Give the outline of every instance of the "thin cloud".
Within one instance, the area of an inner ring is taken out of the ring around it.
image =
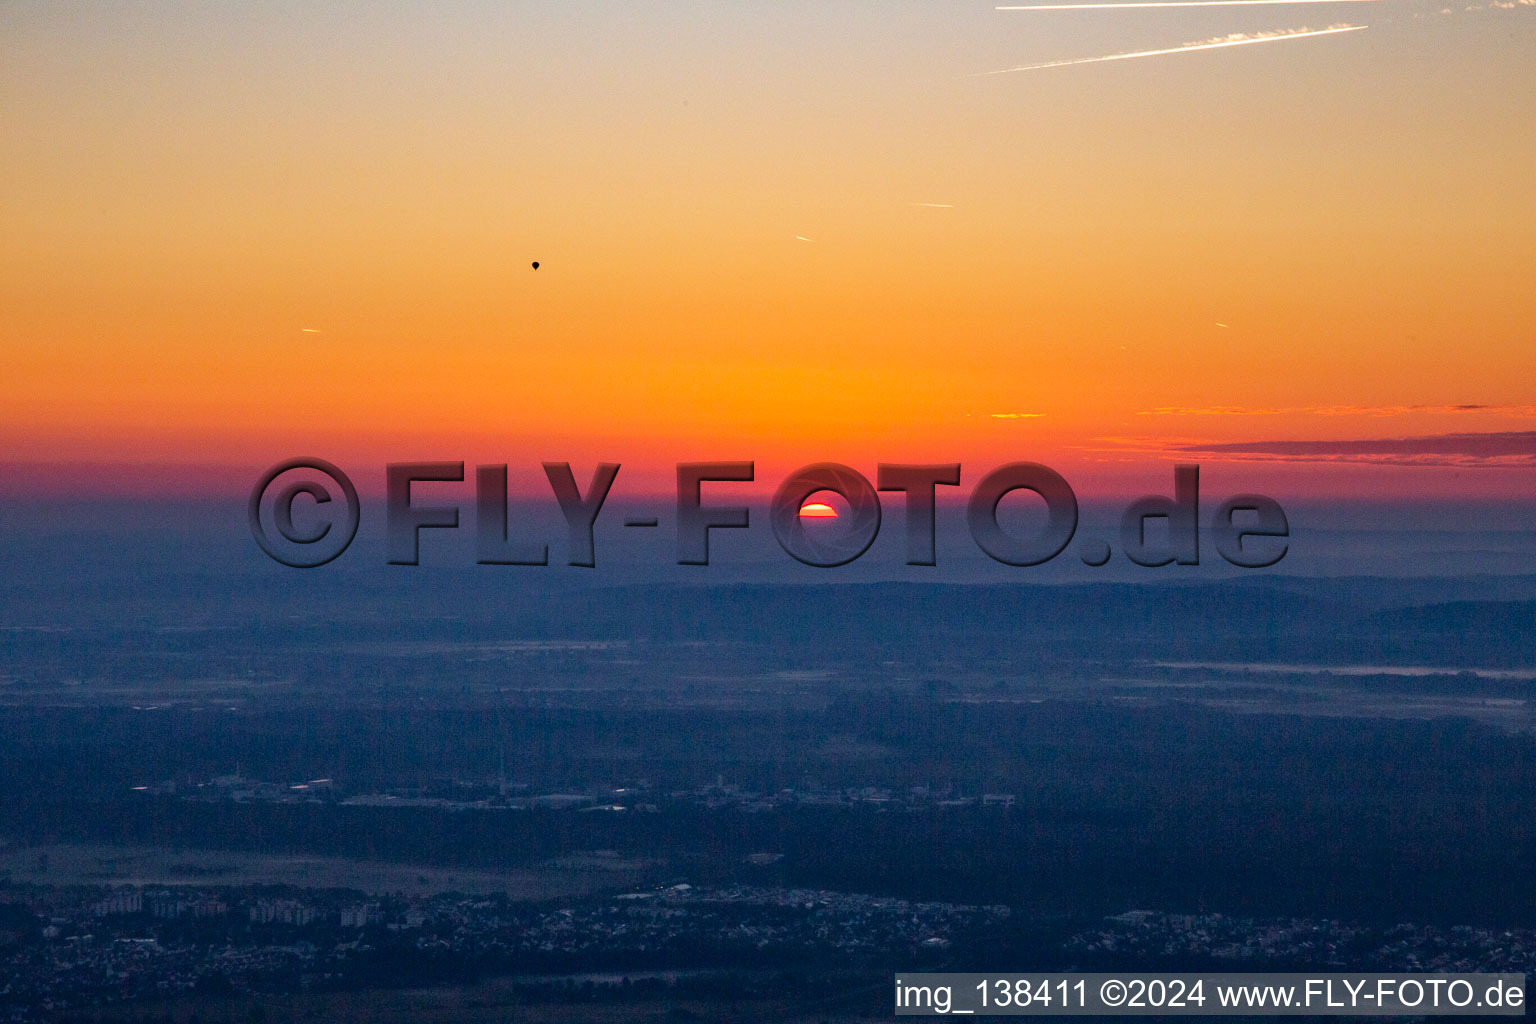
[[[1329,3],[1377,3],[1385,0],[1143,0],[1143,2],[1102,2],[1018,5],[997,6],[994,10],[1015,12],[1026,11],[1094,10],[1109,9],[1159,8],[1295,5]],[[1536,0],[1515,0],[1524,3],[1536,3]]]
[[[1191,42],[1168,48],[1121,53],[1102,56],[1044,62],[979,73],[973,77],[979,77],[1050,68],[1192,52],[1254,44],[1293,40],[1363,30],[1369,26],[1343,24],[1315,30],[1304,27],[1298,29],[1256,33],[1236,33],[1203,41]]]
[[[1007,419],[1022,419],[1043,418],[1046,414],[1034,412],[1014,412],[1012,413],[993,413],[989,414],[990,418]]]
[[[1099,438],[1110,446],[1107,451],[1135,450],[1143,453],[1156,452],[1175,457],[1192,457],[1223,461],[1366,464],[1423,467],[1487,468],[1536,468],[1536,431],[1461,433],[1370,439],[1219,442],[1165,441],[1131,438]]]
[[[1443,415],[1482,413],[1523,418],[1536,417],[1536,405],[1482,404],[1454,404],[1450,405],[1324,406],[1253,407],[1237,406],[1216,406],[1200,407],[1170,406],[1138,411],[1137,415],[1150,416],[1265,416],[1288,415],[1387,417],[1418,414]]]
[[[1536,0],[1490,0],[1484,4],[1472,4],[1464,5],[1459,12],[1448,7],[1439,9],[1438,14],[1444,16],[1467,12],[1494,11],[1492,10],[1508,11],[1520,8],[1536,7]],[[1422,12],[1413,13],[1413,18],[1422,19],[1426,15]]]

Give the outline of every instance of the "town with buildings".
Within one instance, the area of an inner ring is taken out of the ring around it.
[[[736,885],[712,887],[681,882],[558,905],[515,903],[503,895],[363,896],[360,892],[263,887],[4,887],[0,892],[7,913],[0,937],[0,1020],[27,1024],[94,1007],[163,1001],[191,993],[214,996],[459,983],[478,977],[513,975],[533,988],[580,977],[584,984],[622,984],[625,977],[788,970],[833,962],[870,970],[944,968],[962,951],[986,948],[986,939],[1029,924],[1015,908],[934,903],[814,889]],[[1076,931],[1060,944],[1049,968],[1065,970],[1203,962],[1218,970],[1276,969],[1288,965],[1334,970],[1447,971],[1523,971],[1536,951],[1536,930],[1353,925],[1333,920],[1255,919],[1219,914],[1174,914],[1132,910]]]

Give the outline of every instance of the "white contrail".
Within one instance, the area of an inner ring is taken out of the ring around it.
[[[1327,3],[1377,3],[1385,0],[1134,0],[1134,2],[1102,2],[1012,5],[995,7],[996,11],[1039,11],[1147,8],[1171,8],[1194,7],[1310,4]]]
[[[1130,52],[1103,56],[1055,61],[1026,65],[980,73],[980,76],[992,75],[1063,66],[1130,59],[1252,44],[1296,39],[1361,30],[1369,27],[1365,25],[1341,25],[1318,30],[1302,29],[1289,31],[1252,34],[1237,34],[1206,41],[1186,43],[1179,46],[1154,50]]]

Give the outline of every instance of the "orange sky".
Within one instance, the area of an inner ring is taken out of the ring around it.
[[[0,462],[262,466],[301,452],[374,467],[391,458],[619,460],[664,491],[675,459],[755,458],[776,473],[804,461],[960,461],[976,468],[1027,457],[1100,481],[1163,479],[1168,453],[1214,443],[1343,440],[1536,430],[1536,190],[1536,5],[1458,10],[1387,0],[1333,9],[1022,13],[953,4],[511,5],[74,6],[20,3],[1,6],[0,125],[7,155],[0,163]],[[1403,466],[1335,456],[1255,462],[1224,473],[1343,493],[1529,493],[1530,468]],[[979,72],[1347,18],[1371,30],[1262,46],[978,77]]]

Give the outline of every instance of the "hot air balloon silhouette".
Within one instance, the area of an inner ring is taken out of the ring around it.
[[[533,261],[531,265],[532,269],[536,270],[539,268],[540,264],[538,261]]]

